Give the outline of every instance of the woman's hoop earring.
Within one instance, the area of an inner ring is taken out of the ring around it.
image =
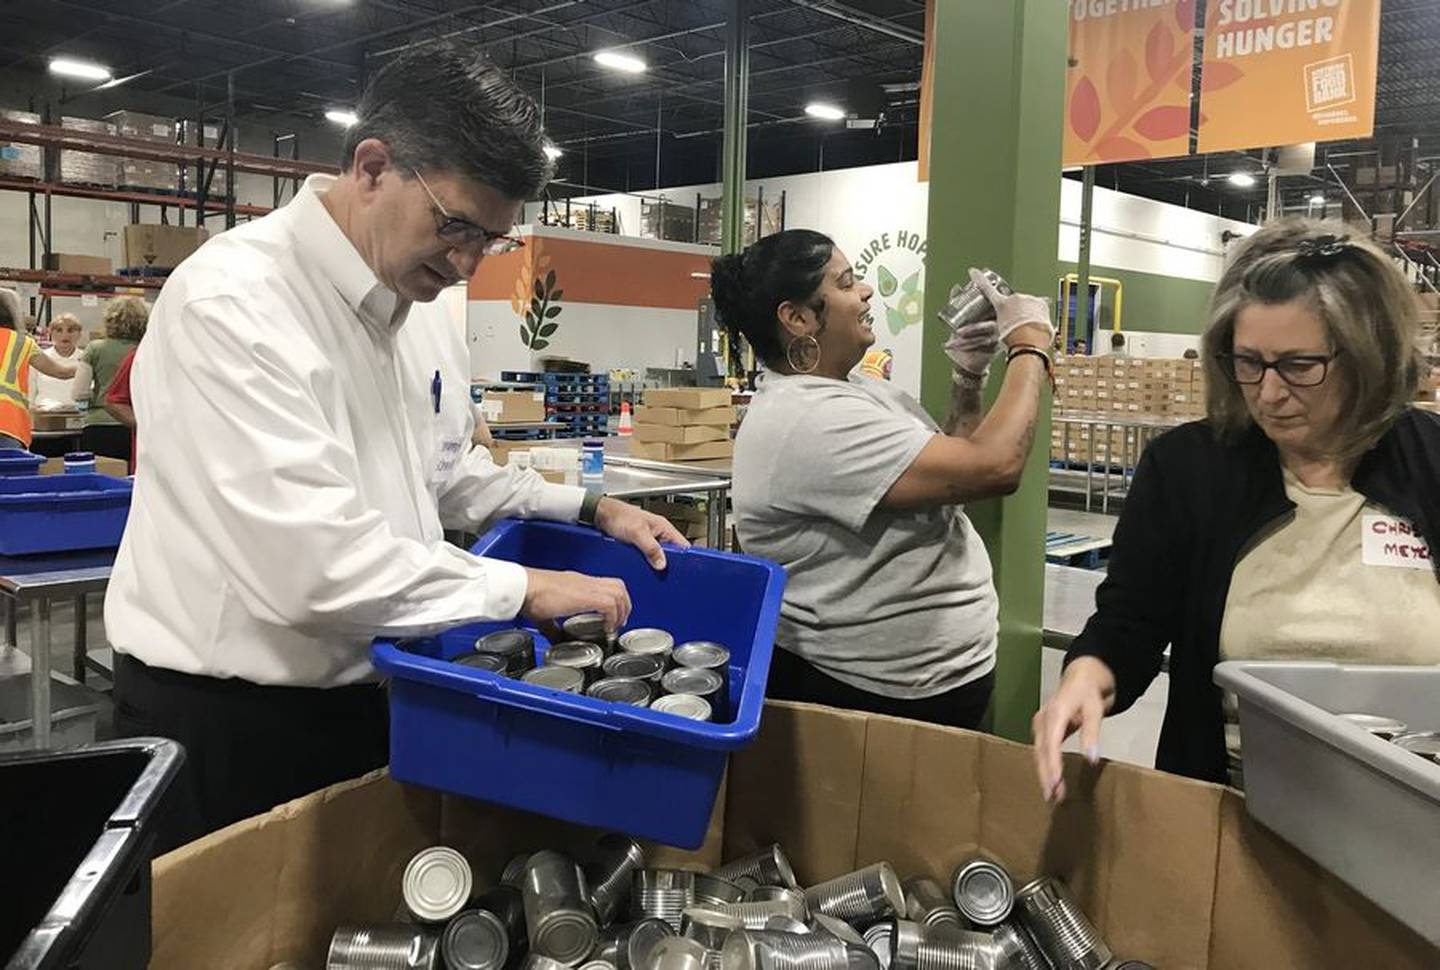
[[[808,335],[803,335],[794,339],[787,345],[786,352],[787,363],[793,371],[799,374],[811,374],[817,369],[820,361],[821,349],[815,337]],[[804,360],[799,358],[809,358],[813,353],[813,359],[809,360],[807,366]],[[800,351],[797,355],[797,345]]]

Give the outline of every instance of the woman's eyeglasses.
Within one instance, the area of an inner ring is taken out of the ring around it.
[[[461,248],[484,242],[482,251],[485,256],[496,256],[516,251],[525,245],[523,239],[508,233],[489,230],[469,220],[451,215],[433,193],[417,169],[411,170],[428,196],[438,216],[437,235],[448,244],[455,248]]]
[[[1285,383],[1293,387],[1313,387],[1325,382],[1330,364],[1340,354],[1337,352],[1329,355],[1290,355],[1270,362],[1251,354],[1217,354],[1216,358],[1225,372],[1234,383],[1241,385],[1257,385],[1263,382],[1266,371],[1273,369]]]

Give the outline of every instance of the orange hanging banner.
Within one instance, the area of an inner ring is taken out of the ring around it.
[[[1373,135],[1381,0],[1207,0],[1198,151],[1203,153],[1366,137]]]
[[[1069,0],[1070,31],[1064,140],[1064,165],[1087,165],[1186,155],[1189,150],[1194,27],[1196,0]]]

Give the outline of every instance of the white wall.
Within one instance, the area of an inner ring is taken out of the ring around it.
[[[596,373],[623,368],[675,368],[680,361],[693,363],[697,342],[697,311],[565,303],[564,322],[540,356],[561,356],[589,363]],[[508,300],[469,301],[467,314],[472,377],[497,379],[502,370],[535,370],[533,355],[517,339],[520,322]]]

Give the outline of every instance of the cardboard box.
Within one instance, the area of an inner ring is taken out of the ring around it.
[[[1329,967],[1433,970],[1440,958],[1433,948],[1248,817],[1238,792],[1115,762],[1092,767],[1073,754],[1066,761],[1067,803],[1053,810],[1039,798],[1029,747],[970,732],[804,705],[770,703],[755,744],[732,757],[705,844],[693,854],[647,845],[647,865],[709,867],[779,842],[804,886],[883,860],[892,862],[902,877],[928,875],[947,885],[952,869],[978,852],[1002,862],[1019,886],[1041,873],[1063,877],[1118,958],[1142,960],[1166,970],[1312,970]],[[379,771],[276,808],[161,857],[153,863],[153,970],[264,970],[282,961],[322,967],[329,938],[338,923],[390,922],[400,904],[401,873],[414,852],[437,843],[452,846],[470,860],[477,886],[491,886],[512,854],[546,848],[579,854],[597,833],[548,819],[395,783]]]
[[[42,150],[41,146],[27,143],[0,141],[0,175],[28,179],[41,179],[44,175]],[[0,119],[26,124],[39,124],[41,119],[37,113],[0,109]]]
[[[105,456],[95,456],[97,473],[119,478],[124,478],[128,476],[129,472],[127,461]],[[63,457],[56,457],[45,460],[40,467],[40,474],[45,475],[64,474]]]
[[[697,410],[727,407],[731,404],[732,392],[727,388],[691,388],[648,389],[644,393],[643,401],[646,406]]]
[[[677,444],[696,444],[729,440],[729,428],[716,426],[678,426],[635,422],[633,429],[634,440],[647,443],[659,442]]]
[[[61,180],[65,182],[97,185],[105,187],[115,187],[118,170],[118,159],[113,156],[61,148],[59,155]],[[66,129],[96,134],[115,135],[115,127],[107,122],[76,117],[62,116],[60,125]]]
[[[642,404],[636,407],[633,415],[635,422],[659,425],[692,426],[719,426],[728,428],[737,421],[737,410],[732,406],[714,407],[703,409],[686,409],[671,407],[661,407]]]
[[[691,461],[729,458],[733,456],[733,442],[729,440],[694,444],[675,444],[632,440],[630,451],[632,457],[645,460],[664,461]]]
[[[111,275],[113,271],[113,265],[110,259],[105,257],[58,253],[52,253],[46,259],[46,269],[67,273],[102,276]]]
[[[543,391],[487,391],[480,403],[480,407],[488,423],[495,425],[522,423],[538,423],[546,420],[545,395]]]
[[[133,224],[125,227],[123,238],[124,256],[124,265],[128,268],[146,267],[160,269],[173,269],[196,250],[208,238],[208,232],[204,228],[151,224]]]
[[[83,427],[83,416],[79,410],[72,408],[60,410],[31,411],[33,431],[80,431]]]

